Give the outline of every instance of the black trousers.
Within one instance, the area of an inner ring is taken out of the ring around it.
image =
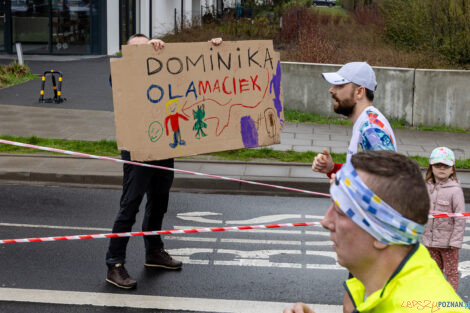
[[[120,209],[117,215],[112,231],[113,233],[124,232],[130,232],[135,222],[138,211],[144,195],[148,196],[142,225],[142,231],[161,230],[164,215],[167,210],[170,189],[174,178],[174,172],[169,171],[125,164],[123,166],[123,189],[120,204]],[[120,263],[124,265],[126,257],[126,248],[130,237],[124,237],[122,238],[111,238],[108,250],[106,256],[106,262],[108,266]],[[144,236],[145,247],[147,255],[163,248],[163,243],[160,236]],[[174,168],[174,159],[158,160],[145,163],[172,168]],[[123,160],[130,160],[130,153],[127,151],[122,151],[121,156]]]

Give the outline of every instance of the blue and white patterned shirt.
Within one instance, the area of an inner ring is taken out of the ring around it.
[[[362,150],[386,150],[397,151],[396,140],[392,129],[388,121],[382,113],[376,108],[372,106],[368,106],[361,114],[356,121],[353,127],[353,132],[347,154],[347,161],[350,161],[352,155],[358,152],[358,148]]]

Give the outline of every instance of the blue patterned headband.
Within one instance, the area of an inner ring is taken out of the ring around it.
[[[354,168],[351,162],[346,162],[337,174],[335,183],[330,186],[330,193],[335,204],[359,226],[366,231],[372,236],[378,240],[389,245],[394,244],[399,244],[410,245],[416,243],[424,231],[424,226],[406,218],[392,208],[369,189],[360,178]]]

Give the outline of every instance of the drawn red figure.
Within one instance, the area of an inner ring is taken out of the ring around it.
[[[173,133],[174,138],[174,142],[169,144],[171,148],[175,148],[179,145],[185,145],[185,141],[181,137],[180,129],[179,124],[179,117],[186,121],[189,119],[184,116],[178,113],[180,109],[179,103],[176,102],[180,99],[172,99],[166,103],[166,111],[168,115],[165,120],[165,125],[166,135],[169,136],[168,121],[170,121],[172,130],[174,134]]]

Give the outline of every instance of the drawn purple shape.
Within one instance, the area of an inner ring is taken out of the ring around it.
[[[281,68],[280,61],[278,61],[276,70],[276,74],[274,74],[272,79],[270,83],[270,91],[268,92],[272,93],[272,89],[274,89],[275,98],[273,99],[275,110],[276,108],[278,118],[280,118],[280,114],[282,110],[282,107],[280,99],[281,79]]]
[[[245,116],[240,119],[241,125],[241,130],[242,140],[245,148],[257,147],[258,145],[258,133],[255,124],[253,120],[250,116]]]

